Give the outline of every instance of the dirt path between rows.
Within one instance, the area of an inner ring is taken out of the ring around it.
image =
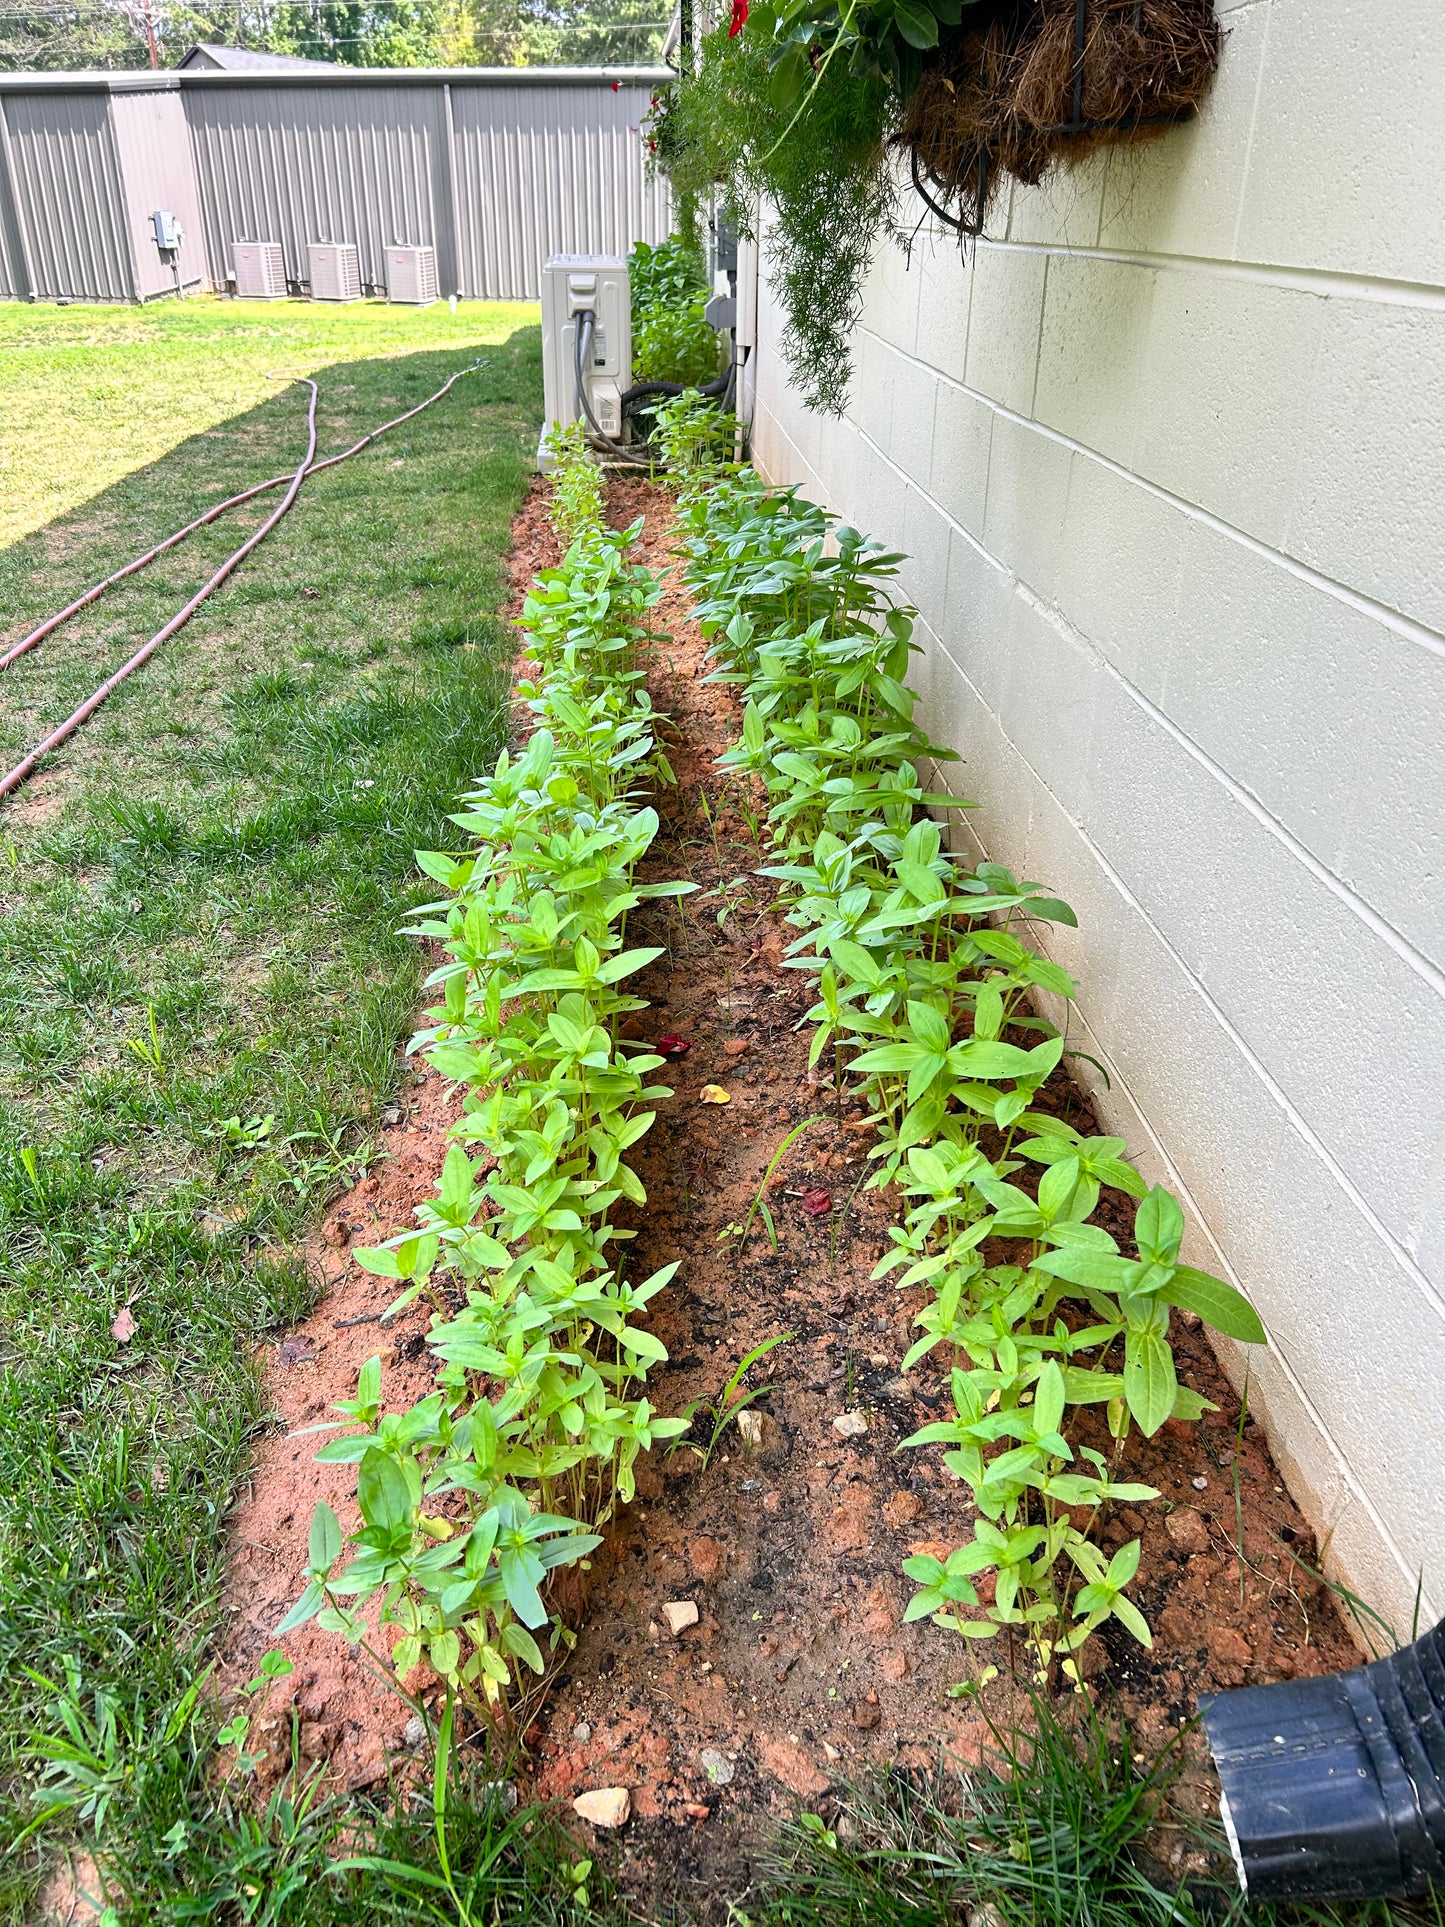
[[[639,1276],[681,1259],[652,1324],[671,1354],[647,1388],[665,1414],[715,1399],[744,1353],[777,1333],[792,1334],[754,1371],[762,1436],[752,1447],[730,1426],[706,1468],[689,1443],[640,1467],[637,1499],[600,1552],[581,1636],[529,1737],[520,1780],[543,1798],[627,1785],[634,1815],[618,1850],[624,1889],[645,1913],[721,1920],[744,1898],[781,1813],[826,1803],[831,1782],[883,1766],[936,1767],[942,1750],[968,1760],[1023,1702],[1007,1671],[978,1697],[948,1697],[995,1653],[901,1618],[911,1589],[898,1567],[911,1550],[946,1551],[967,1537],[972,1513],[936,1449],[898,1453],[899,1440],[948,1409],[946,1371],[929,1359],[904,1378],[899,1368],[923,1297],[870,1279],[897,1203],[862,1188],[870,1128],[807,1063],[808,978],[782,965],[785,930],[763,879],[731,892],[726,916],[716,890],[766,861],[714,760],[737,733],[737,705],[730,691],[707,683],[703,648],[676,582],[669,584],[650,680],[678,785],[655,798],[663,822],[645,874],[696,881],[693,897],[633,914],[629,940],[668,946],[636,988],[652,1006],[633,1020],[637,1036],[685,1040],[668,1079],[675,1091],[635,1158],[648,1197],[628,1266]],[[1156,1631],[1152,1654],[1121,1634],[1098,1642],[1098,1663],[1147,1751],[1177,1733],[1207,1689],[1352,1665],[1358,1658],[1325,1593],[1296,1562],[1315,1559],[1310,1534],[1198,1330],[1175,1329],[1180,1379],[1219,1404],[1199,1427],[1175,1425],[1129,1452],[1129,1475],[1158,1485],[1165,1500],[1107,1523],[1104,1544],[1144,1539],[1139,1602]],[[383,1136],[384,1162],[333,1211],[312,1254],[328,1288],[316,1311],[267,1361],[279,1421],[235,1516],[226,1683],[244,1682],[301,1583],[312,1501],[325,1496],[349,1525],[353,1469],[313,1465],[314,1440],[290,1436],[351,1390],[394,1288],[361,1272],[348,1249],[405,1227],[438,1173],[455,1101],[436,1077],[419,1076]],[[380,1783],[420,1738],[404,1703],[356,1667],[342,1643],[310,1626],[283,1642],[297,1669],[265,1706],[258,1731],[273,1751],[261,1777],[283,1770],[295,1700],[303,1749],[357,1790]],[[420,1309],[383,1328],[389,1402],[407,1402],[431,1388]],[[670,508],[659,490],[628,480],[609,491],[615,526],[645,514],[640,560],[666,565]],[[512,576],[517,590],[557,552],[539,488],[517,518]],[[745,1245],[737,1236],[781,1140],[808,1117],[816,1119],[785,1156],[768,1191],[777,1249],[757,1213]],[[1089,1129],[1088,1103],[1066,1078],[1055,1077],[1040,1102]],[[1194,1735],[1185,1798],[1206,1801],[1209,1773]],[[665,1606],[694,1604],[697,1623],[669,1638]],[[700,1101],[709,1083],[729,1092],[726,1106]]]

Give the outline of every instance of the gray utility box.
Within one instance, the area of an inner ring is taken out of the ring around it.
[[[275,242],[254,240],[236,240],[233,245],[233,267],[237,299],[284,299],[287,293],[282,247]]]
[[[354,243],[315,242],[308,245],[308,260],[311,297],[312,301],[347,302],[359,301],[362,297],[358,250]]]
[[[431,246],[391,245],[386,248],[384,257],[387,297],[392,303],[426,306],[439,300],[439,286],[435,248]]]

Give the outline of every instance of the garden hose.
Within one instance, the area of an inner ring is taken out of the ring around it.
[[[117,582],[140,568],[227,509],[285,481],[286,493],[276,509],[222,564],[180,610],[55,729],[0,778],[0,798],[10,794],[29,778],[41,760],[78,730],[120,684],[126,680],[178,630],[282,520],[295,501],[305,479],[352,457],[381,435],[438,401],[460,379],[483,364],[479,358],[455,372],[431,395],[411,409],[377,427],[347,449],[319,462],[315,461],[318,385],[312,378],[302,377],[311,391],[307,414],[307,451],[295,472],[260,483],[220,504],[133,562],[98,584],[26,637],[0,660],[0,670]]]
[[[219,518],[225,512],[289,481],[289,472],[265,480],[223,500],[149,550],[95,584],[0,655],[0,672],[112,587],[136,573],[198,530]],[[438,391],[414,408],[380,425],[346,450],[309,466],[308,476],[350,458],[376,438],[409,419],[443,395],[458,379],[483,365],[480,356],[466,367],[455,372]]]

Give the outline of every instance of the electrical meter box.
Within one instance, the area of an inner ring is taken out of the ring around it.
[[[158,249],[164,252],[173,252],[179,249],[183,238],[180,223],[171,211],[156,209],[151,217],[155,242]]]
[[[547,258],[542,273],[544,384],[545,416],[542,441],[553,426],[566,426],[580,418],[590,433],[594,432],[586,417],[589,406],[596,430],[610,440],[620,440],[623,431],[622,394],[631,384],[631,326],[629,280],[625,262],[616,255],[559,254]],[[587,407],[579,400],[577,354],[579,340],[586,341],[587,353],[580,377]],[[539,449],[539,467],[549,466],[544,449]],[[594,317],[589,337],[586,331],[586,315]]]

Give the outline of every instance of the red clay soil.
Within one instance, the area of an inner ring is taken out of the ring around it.
[[[679,1276],[653,1307],[671,1361],[649,1377],[648,1393],[665,1414],[716,1399],[742,1355],[777,1332],[793,1335],[754,1370],[763,1432],[753,1448],[730,1426],[705,1470],[690,1442],[641,1466],[637,1498],[598,1556],[579,1642],[529,1733],[523,1790],[558,1799],[609,1785],[631,1789],[633,1818],[617,1849],[623,1886],[644,1910],[720,1921],[748,1890],[756,1857],[787,1810],[825,1805],[831,1783],[886,1765],[936,1767],[943,1751],[968,1760],[987,1740],[984,1711],[1007,1723],[1021,1700],[1005,1654],[900,1619],[912,1589],[898,1568],[910,1551],[950,1549],[968,1535],[972,1513],[935,1447],[899,1454],[899,1440],[948,1409],[946,1369],[930,1357],[904,1379],[899,1370],[923,1296],[870,1280],[898,1200],[862,1188],[871,1128],[807,1063],[808,979],[780,965],[786,935],[768,884],[752,878],[720,924],[717,888],[765,862],[714,759],[738,732],[732,692],[706,683],[703,650],[679,587],[670,586],[651,678],[678,784],[655,799],[663,820],[646,875],[697,881],[693,897],[635,914],[629,938],[669,946],[637,986],[652,1006],[634,1019],[636,1035],[689,1041],[667,1078],[676,1091],[636,1156],[648,1196],[629,1263],[640,1275],[680,1257]],[[1156,1632],[1152,1653],[1110,1627],[1096,1642],[1096,1684],[1109,1686],[1148,1752],[1192,1718],[1200,1691],[1351,1666],[1359,1657],[1310,1566],[1316,1550],[1252,1420],[1246,1421],[1203,1336],[1174,1315],[1179,1377],[1219,1405],[1198,1427],[1170,1423],[1154,1441],[1130,1443],[1127,1475],[1159,1486],[1164,1499],[1106,1522],[1102,1543],[1144,1540],[1137,1600]],[[278,1417],[235,1518],[225,1685],[243,1683],[302,1583],[311,1504],[325,1496],[352,1529],[354,1468],[313,1465],[314,1439],[292,1436],[353,1390],[357,1368],[383,1343],[389,1403],[410,1402],[432,1383],[420,1308],[379,1331],[373,1320],[396,1288],[361,1271],[347,1251],[405,1226],[438,1174],[454,1102],[438,1079],[422,1074],[403,1094],[377,1170],[336,1207],[312,1253],[327,1295],[266,1362]],[[309,1627],[281,1642],[297,1667],[263,1709],[264,1779],[284,1769],[295,1699],[303,1751],[359,1790],[405,1759],[409,1707],[358,1667],[341,1641]],[[647,483],[620,481],[609,492],[615,526],[646,515],[639,557],[656,568],[667,561],[668,500]],[[516,589],[557,554],[542,494],[534,490],[514,529]],[[757,1215],[745,1245],[737,1236],[781,1139],[807,1117],[817,1120],[785,1156],[768,1192],[778,1248]],[[1089,1129],[1088,1102],[1066,1078],[1055,1077],[1040,1102]],[[1194,1734],[1183,1804],[1207,1804],[1210,1770]],[[947,1697],[988,1660],[1002,1672],[980,1697]],[[663,1607],[692,1601],[698,1623],[670,1639]],[[1105,1200],[1100,1220],[1126,1236],[1125,1199]],[[726,1107],[700,1101],[708,1083],[730,1093]],[[689,1439],[704,1444],[711,1423],[699,1414]]]

